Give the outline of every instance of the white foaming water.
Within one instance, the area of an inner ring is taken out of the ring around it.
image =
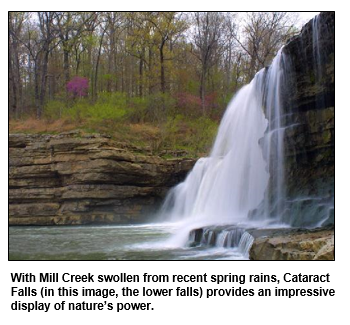
[[[257,73],[251,83],[243,87],[234,97],[229,104],[220,125],[215,142],[209,157],[199,159],[185,181],[171,190],[164,203],[161,213],[164,218],[169,221],[177,222],[181,225],[176,235],[172,238],[171,243],[175,246],[185,245],[190,229],[211,225],[232,224],[249,225],[248,212],[254,209],[263,201],[269,180],[269,174],[271,159],[276,160],[273,167],[277,170],[274,179],[274,187],[278,194],[283,196],[283,130],[281,123],[280,90],[282,51],[281,49],[270,67]],[[268,217],[268,212],[270,208],[267,203],[259,222],[261,226]],[[260,146],[258,141],[265,137],[264,146]],[[279,196],[276,202],[283,202]],[[220,245],[223,238],[219,238]]]

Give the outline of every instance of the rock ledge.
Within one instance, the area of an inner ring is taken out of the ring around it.
[[[102,223],[119,223],[142,222],[156,210],[168,189],[183,180],[189,170],[193,167],[195,160],[180,158],[166,160],[156,156],[144,155],[136,148],[114,141],[107,136],[98,134],[83,134],[79,132],[69,132],[56,135],[41,135],[9,134],[9,225],[60,225]]]

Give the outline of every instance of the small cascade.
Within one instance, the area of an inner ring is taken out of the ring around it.
[[[243,256],[247,256],[249,255],[249,251],[254,241],[254,237],[250,234],[248,232],[244,232],[242,235],[238,245],[238,247]]]
[[[203,233],[202,239],[201,240],[201,244],[203,245],[210,246],[214,246],[216,240],[216,234],[213,230],[209,229],[205,229]]]
[[[236,249],[244,256],[248,256],[250,247],[253,244],[254,238],[247,230],[242,228],[230,226],[224,227],[213,226],[211,227],[207,227],[195,229],[190,232],[188,241],[186,246],[194,247],[198,246],[203,247],[211,247]]]
[[[240,228],[233,228],[235,229],[228,230],[224,230],[218,234],[216,244],[217,247],[228,247],[226,248],[233,247],[238,247],[241,238],[243,233],[244,233],[244,229]]]
[[[238,247],[242,236],[244,234],[245,230],[242,228],[230,226],[207,226],[209,227],[198,228],[190,231],[188,243],[187,244],[192,247],[195,246],[220,247],[224,247],[229,248]]]

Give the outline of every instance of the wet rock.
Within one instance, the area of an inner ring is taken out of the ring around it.
[[[316,20],[312,20],[304,26],[301,33],[286,44],[283,50],[285,57],[285,75],[282,89],[283,107],[281,123],[284,128],[284,180],[285,192],[283,196],[287,199],[283,204],[283,221],[295,227],[309,227],[315,225],[315,220],[324,221],[323,225],[334,223],[334,214],[328,213],[334,204],[335,129],[334,62],[334,38],[335,34],[334,21],[334,12],[322,12]],[[275,163],[270,163],[270,170],[269,204],[271,208],[270,215],[277,218],[282,216],[274,214],[273,210],[277,205],[276,200],[281,195],[273,184],[277,184],[277,173],[275,173]],[[315,29],[316,27],[320,36],[316,42]],[[255,216],[258,212],[251,212],[251,217]],[[272,155],[272,161],[278,160]],[[264,144],[263,138],[260,145]]]

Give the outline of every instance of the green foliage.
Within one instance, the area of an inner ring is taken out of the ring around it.
[[[175,99],[168,94],[164,94],[160,92],[159,93],[153,94],[143,98],[137,97],[130,99],[129,104],[130,109],[128,111],[128,121],[135,123],[153,122],[160,123],[166,121],[168,116],[172,116],[175,112],[176,107],[176,103]]]
[[[95,104],[84,98],[75,99],[69,103],[58,100],[49,101],[45,107],[44,114],[45,118],[50,121],[64,119],[88,132],[100,132],[107,133],[115,137],[120,141],[128,142],[141,147],[150,147],[154,154],[163,154],[164,151],[169,152],[168,157],[172,156],[171,152],[178,150],[182,151],[185,155],[192,156],[207,154],[210,149],[216,134],[218,123],[210,118],[197,115],[188,115],[184,109],[177,106],[178,102],[168,95],[160,93],[142,98],[141,97],[127,98],[125,94],[117,93],[100,93]]]
[[[61,117],[64,106],[65,106],[63,102],[59,100],[50,100],[46,105],[44,109],[44,117],[50,121],[52,121],[60,118]]]
[[[86,111],[86,115],[88,119],[92,119],[94,121],[101,121],[108,120],[117,121],[122,119],[126,115],[127,99],[125,94],[117,93],[100,93],[98,99],[95,104],[88,106]]]
[[[168,119],[166,123],[162,125],[160,137],[161,137],[161,142],[159,146],[159,150],[167,149],[178,150],[182,150],[188,153],[189,156],[203,155],[208,153],[212,145],[217,131],[218,123],[207,117],[192,118],[190,119],[182,115],[177,115]]]
[[[127,99],[125,94],[117,93],[101,93],[97,101],[92,104],[88,99],[80,98],[73,101],[68,105],[65,102],[57,100],[49,101],[46,105],[44,111],[44,116],[51,121],[59,118],[67,118],[72,121],[80,123],[84,121],[97,122],[102,122],[107,120],[112,121],[117,121],[122,119],[126,115]]]
[[[192,146],[194,152],[207,153],[210,149],[213,143],[218,127],[218,122],[214,121],[207,117],[203,116],[197,119],[189,121],[188,123],[191,129],[193,129],[194,135],[193,137],[189,137],[189,141]]]
[[[163,128],[164,137],[165,139],[166,145],[172,148],[178,148],[179,132],[181,132],[181,126],[183,125],[184,121],[184,117],[181,115],[177,115],[171,118],[168,118]]]

